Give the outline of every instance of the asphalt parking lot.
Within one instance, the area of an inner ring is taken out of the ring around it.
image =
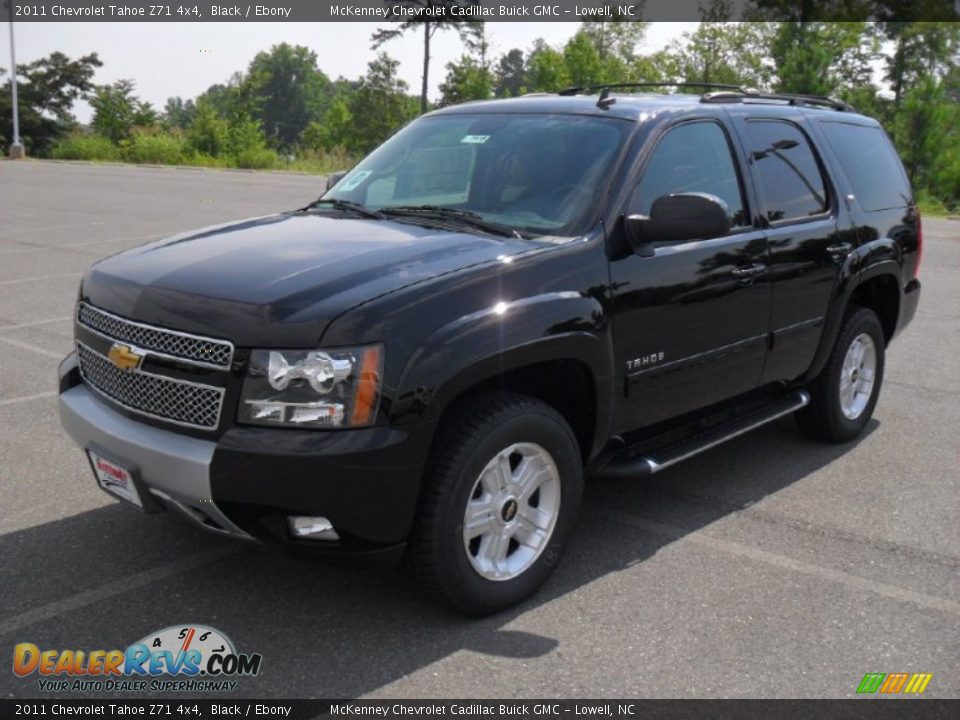
[[[241,651],[263,653],[262,673],[241,683],[237,697],[519,698],[524,697],[851,697],[865,672],[931,672],[927,697],[960,697],[960,361],[960,222],[926,219],[921,304],[914,323],[890,348],[883,392],[868,433],[858,442],[841,448],[801,439],[789,417],[642,482],[589,484],[581,523],[563,562],[544,590],[517,609],[481,620],[466,620],[430,605],[402,572],[335,568],[300,561],[262,547],[220,539],[167,514],[144,516],[110,499],[96,487],[85,458],[60,429],[56,404],[56,367],[71,346],[71,318],[80,274],[106,255],[188,228],[300,206],[320,194],[322,179],[300,175],[0,161],[0,697],[39,697],[36,675],[22,680],[9,671],[14,644],[29,641],[45,648],[120,649],[155,630],[182,623],[210,624],[229,635]]]

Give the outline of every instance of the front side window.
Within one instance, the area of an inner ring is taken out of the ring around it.
[[[643,175],[633,194],[630,209],[632,213],[648,215],[654,201],[664,195],[682,193],[705,193],[717,196],[726,203],[733,228],[747,224],[740,182],[725,131],[714,121],[701,121],[682,124],[672,129],[659,141],[644,170]]]
[[[476,213],[486,221],[533,234],[573,235],[594,217],[595,203],[634,124],[619,119],[568,115],[528,114],[452,114],[422,118],[408,126],[368,156],[323,197],[359,203],[373,209],[414,206],[437,206]]]
[[[750,120],[746,125],[751,157],[758,171],[765,204],[765,213],[768,221],[773,222],[801,219],[822,214],[828,210],[828,197],[825,183],[819,165],[807,138],[796,125],[785,121]]]

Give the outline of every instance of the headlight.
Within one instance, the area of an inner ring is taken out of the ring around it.
[[[382,345],[346,349],[301,351],[256,350],[251,353],[248,374],[244,382],[238,417],[240,423],[273,426],[302,427],[358,427],[374,423],[379,402],[383,359]]]

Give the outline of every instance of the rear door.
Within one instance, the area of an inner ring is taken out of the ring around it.
[[[766,242],[763,231],[753,227],[743,181],[744,169],[735,155],[728,128],[715,118],[697,118],[675,123],[654,140],[653,148],[637,176],[626,214],[648,214],[654,199],[671,193],[700,192],[718,196],[727,204],[733,228],[726,236],[681,243],[655,243],[653,257],[639,257],[632,253],[612,260],[610,267],[614,306],[614,338],[619,377],[623,378],[627,396],[620,415],[618,431],[631,430],[692,411],[752,389],[758,383],[765,354],[769,317],[769,288],[765,278]]]
[[[747,153],[750,172],[758,192],[759,211],[766,228],[771,299],[770,311],[771,343],[761,383],[795,379],[808,370],[818,346],[829,305],[843,261],[855,248],[849,232],[841,233],[838,227],[839,204],[838,195],[829,179],[823,162],[810,139],[810,133],[803,114],[753,106],[729,110]]]

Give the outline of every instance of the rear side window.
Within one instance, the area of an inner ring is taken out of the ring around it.
[[[823,122],[822,128],[832,149],[836,155],[860,205],[866,211],[905,207],[910,202],[911,192],[900,162],[886,134],[878,127],[867,127],[841,123]]]
[[[714,121],[698,121],[679,125],[668,131],[656,147],[633,194],[631,210],[648,216],[652,203],[661,196],[677,193],[708,193],[717,196],[726,203],[733,228],[747,224],[739,178],[725,131]]]
[[[783,121],[761,121],[751,120],[746,125],[752,160],[758,172],[765,201],[765,214],[770,222],[801,219],[822,214],[828,210],[828,198],[825,184],[819,165],[807,138],[795,124]]]

